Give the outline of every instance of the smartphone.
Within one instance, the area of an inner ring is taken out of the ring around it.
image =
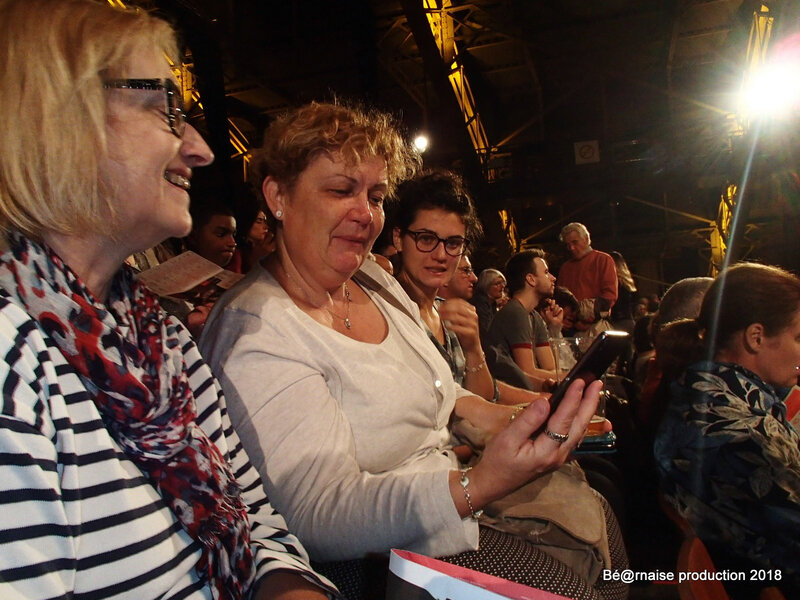
[[[570,384],[577,379],[583,379],[588,384],[601,378],[617,357],[629,346],[629,333],[622,331],[608,330],[600,333],[594,340],[591,345],[552,393],[550,400],[550,413],[555,412]],[[544,425],[531,437],[534,437],[544,430]]]

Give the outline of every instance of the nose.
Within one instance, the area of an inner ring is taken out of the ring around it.
[[[374,220],[374,215],[371,209],[369,196],[367,190],[365,190],[361,193],[354,195],[354,205],[351,210],[351,214],[354,220],[360,223],[369,224]]]
[[[470,283],[474,283],[473,284],[477,282],[478,278],[474,272],[471,272],[469,278]]]
[[[431,253],[435,259],[440,260],[447,260],[448,256],[445,250],[445,244],[443,240],[439,240],[436,246]]]
[[[180,153],[188,165],[193,168],[206,166],[212,163],[214,159],[214,155],[210,148],[196,129],[187,123],[182,139],[182,143],[180,149]]]

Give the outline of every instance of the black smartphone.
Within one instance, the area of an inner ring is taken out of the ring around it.
[[[570,384],[577,379],[583,379],[588,384],[601,378],[617,357],[629,346],[629,333],[622,331],[608,330],[600,333],[552,393],[550,400],[550,413],[555,412]],[[534,437],[544,430],[544,425],[531,437]]]

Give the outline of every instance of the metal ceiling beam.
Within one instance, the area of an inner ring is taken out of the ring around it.
[[[462,120],[462,113],[453,93],[448,79],[449,71],[448,67],[444,62],[430,28],[426,14],[421,0],[401,0],[407,23],[409,28],[412,33],[421,57],[427,78],[439,101],[453,120]],[[466,150],[465,146],[472,148],[466,130],[461,128],[462,137],[459,145]],[[474,152],[465,152],[464,157],[473,156],[472,165],[479,173],[481,165]]]

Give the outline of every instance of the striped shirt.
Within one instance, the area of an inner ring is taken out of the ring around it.
[[[2,387],[2,408],[0,412],[0,595],[2,599],[88,598],[187,599],[211,598],[210,589],[200,581],[194,567],[200,555],[199,545],[187,534],[153,486],[114,442],[83,384],[53,342],[24,311],[0,292],[0,383]],[[230,424],[221,390],[188,334],[183,349],[188,376],[197,401],[197,422],[231,463],[233,472],[242,487],[249,514],[257,582],[274,569],[294,571],[332,591],[330,584],[310,570],[306,552],[295,537],[287,531],[285,521],[270,505],[259,479]]]

